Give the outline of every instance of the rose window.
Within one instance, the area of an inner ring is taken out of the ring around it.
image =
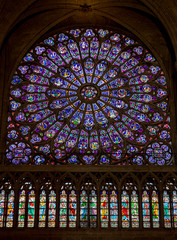
[[[75,29],[51,36],[39,42],[25,55],[14,73],[10,89],[10,109],[8,121],[7,148],[6,152],[7,163],[18,164],[80,164],[115,164],[119,165],[132,164],[140,165],[145,164],[153,164],[157,165],[172,164],[172,157],[170,127],[170,119],[168,111],[168,95],[166,77],[154,56],[139,42],[125,35],[102,29]]]

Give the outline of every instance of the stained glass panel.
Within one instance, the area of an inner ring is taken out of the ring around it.
[[[146,228],[150,228],[150,207],[149,196],[149,192],[147,191],[143,191],[142,196],[142,205],[143,221],[143,227]]]
[[[110,195],[110,226],[116,228],[114,227],[118,227],[118,204],[117,193],[113,190]]]
[[[100,201],[101,205],[100,209],[101,221],[101,227],[106,228],[104,227],[108,227],[109,220],[109,216],[108,211],[109,213],[109,209],[108,204],[109,206],[108,197],[108,192],[107,194],[106,190],[103,190],[101,194],[101,198]]]
[[[60,194],[60,210],[59,225],[61,227],[67,227],[67,216],[68,218],[67,211],[67,195],[65,190],[62,190]]]
[[[34,190],[30,190],[28,193],[28,214],[27,223],[27,227],[34,227],[35,211],[35,194]]]
[[[56,195],[55,191],[51,190],[49,196],[49,202],[48,217],[48,227],[55,227],[56,213]]]
[[[25,209],[26,195],[25,190],[21,190],[19,194],[19,203],[18,218],[18,227],[24,227],[25,221]]]
[[[97,195],[95,190],[91,190],[91,192],[89,196],[90,213],[89,218],[90,216],[90,227],[97,227]]]
[[[45,190],[43,190],[40,195],[40,199],[39,210],[39,227],[45,227],[46,225],[46,195]]]
[[[88,196],[85,190],[82,190],[81,194],[80,195],[80,226],[83,227],[88,227]]]
[[[177,192],[175,189],[173,192],[173,201],[172,199],[173,203],[173,215],[174,227],[177,228]]]
[[[155,190],[153,191],[152,192],[152,215],[153,227],[155,228],[159,228],[159,205],[158,198],[158,194]]]
[[[50,163],[55,164],[77,164],[84,165],[96,164],[141,165],[145,164],[162,165],[172,165],[172,160],[170,120],[168,109],[168,101],[167,80],[156,58],[139,42],[123,34],[101,29],[86,29],[74,29],[53,35],[41,40],[31,49],[25,55],[14,73],[10,87],[8,124],[7,131],[7,146],[6,153],[7,163],[14,164],[33,164],[38,165]]]
[[[163,194],[163,202],[164,218],[164,225],[166,228],[170,228],[171,226],[171,219],[170,204],[170,199],[169,195],[167,191],[164,191]]]
[[[3,227],[4,225],[4,217],[5,203],[5,191],[4,190],[0,190],[0,227]]]
[[[6,227],[13,227],[14,210],[14,196],[15,198],[14,192],[12,189],[8,195],[8,198],[7,211],[6,223]]]
[[[76,221],[77,207],[77,203],[76,192],[73,190],[72,189],[69,195],[69,227],[74,228],[72,227],[76,227]]]
[[[131,223],[133,228],[136,227],[136,228],[139,227],[139,213],[138,198],[138,193],[137,195],[136,191],[132,191],[131,198]]]
[[[123,191],[121,195],[121,200],[122,216],[122,227],[124,228],[128,228],[130,225],[129,208],[129,193],[128,195],[127,191]]]

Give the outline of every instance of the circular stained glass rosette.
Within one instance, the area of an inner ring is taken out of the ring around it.
[[[125,35],[106,30],[84,29],[74,29],[60,34],[56,34],[41,41],[25,55],[14,73],[10,89],[10,107],[11,111],[8,118],[7,151],[6,155],[8,162],[18,164],[22,163],[39,164],[45,163],[60,164],[135,164],[139,165],[146,164],[154,164],[158,165],[171,164],[171,154],[170,119],[168,115],[168,98],[166,78],[157,61],[147,49],[140,43]],[[153,151],[164,151],[163,160],[155,159]],[[19,142],[24,142],[25,147],[12,148]],[[155,143],[160,145],[156,150],[152,147]],[[30,149],[31,152],[25,155],[25,148]],[[168,151],[163,150],[164,146],[168,146]],[[23,157],[20,157],[19,151],[23,152]]]

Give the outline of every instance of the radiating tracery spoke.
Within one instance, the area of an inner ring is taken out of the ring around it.
[[[77,29],[54,35],[42,41],[27,53],[15,72],[10,86],[10,105],[11,111],[8,118],[8,124],[7,158],[9,163],[17,164],[24,163],[33,163],[37,165],[46,163],[59,164],[134,164],[140,165],[148,163],[162,165],[172,163],[172,157],[170,127],[170,119],[167,112],[168,104],[167,82],[164,74],[155,58],[140,44],[127,36],[106,30],[84,29]]]

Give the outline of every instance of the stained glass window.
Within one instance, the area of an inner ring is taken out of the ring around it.
[[[111,185],[113,184],[111,183],[106,183],[106,186],[104,186],[100,196],[100,209],[101,223],[101,227],[105,228],[110,227],[118,227],[118,205],[117,192],[115,187]]]
[[[95,186],[90,183],[91,182],[87,182],[81,189],[80,200],[80,226],[83,227],[97,227],[97,195]]]
[[[21,190],[19,196],[19,203],[18,218],[18,227],[24,227],[25,223],[25,209],[26,195],[25,190]]]
[[[15,71],[10,86],[8,125],[7,130],[7,147],[6,152],[7,164],[34,164],[38,165],[47,163],[54,164],[103,164],[130,164],[141,165],[145,164],[164,165],[172,165],[172,157],[170,127],[170,119],[168,109],[168,102],[167,79],[156,58],[137,40],[123,34],[101,29],[73,29],[61,33],[57,33],[45,39],[41,39],[33,48],[28,51]]]
[[[170,228],[171,226],[171,217],[170,198],[169,193],[166,191],[164,191],[163,194],[163,202],[164,218],[164,225],[166,228]]]
[[[134,189],[131,194],[131,221],[132,227],[139,227],[139,212],[138,199],[138,195],[136,191]]]
[[[14,192],[15,191],[11,190],[8,195],[7,211],[6,223],[6,227],[13,227],[14,210],[14,196],[15,198]]]
[[[68,201],[67,199],[67,195],[65,190],[62,190],[60,194],[60,221],[59,219],[60,225],[58,226],[62,227],[66,227],[67,225],[67,204],[68,206],[67,201]]]
[[[80,226],[83,227],[88,227],[88,195],[86,191],[84,190],[82,190],[80,196]]]
[[[97,195],[95,190],[93,190],[95,189],[91,190],[89,197],[89,201],[90,213],[89,218],[90,216],[90,227],[96,227],[97,225]]]
[[[21,187],[19,193],[19,198],[18,215],[18,227],[34,227],[35,215],[35,192],[30,182],[25,182]],[[27,222],[27,226],[26,224],[25,222]]]
[[[51,190],[49,196],[49,202],[48,217],[48,226],[51,227],[55,227],[56,215],[56,195],[55,191]]]
[[[60,194],[60,207],[59,222],[59,226],[62,227],[68,227],[72,228],[76,227],[77,208],[77,194],[75,188],[72,184],[71,182],[67,182],[64,186],[62,186]]]
[[[126,191],[124,189],[121,195],[121,200],[122,216],[122,227],[124,228],[128,228],[130,225],[130,218],[129,213],[130,215],[129,208],[129,193]]]
[[[149,191],[143,191],[142,198],[142,206],[143,222],[143,227],[146,228],[150,228],[150,204],[149,195]]]
[[[27,227],[34,227],[34,223],[35,211],[35,194],[34,190],[32,190],[28,192],[28,214]]]
[[[40,193],[40,197],[39,212],[39,227],[45,227],[46,225],[46,194],[45,190],[41,190],[43,191]]]
[[[101,218],[101,227],[108,227],[109,220],[109,216],[108,211],[109,213],[109,209],[108,192],[105,190],[103,190],[101,194],[101,198],[100,201],[101,205],[100,209],[101,213],[100,212]]]
[[[154,190],[152,192],[152,218],[153,226],[154,228],[158,228],[159,226],[159,207],[158,196],[158,192]]]
[[[5,192],[3,188],[0,190],[0,227],[3,227],[4,225],[4,218],[5,204]]]
[[[77,209],[77,205],[76,192],[73,190],[72,189],[69,193],[69,227],[74,228],[72,227],[76,227],[76,219]]]
[[[112,190],[111,194],[110,192],[110,222],[111,220],[110,225],[112,227],[118,227],[118,203],[117,194],[115,190]]]
[[[174,190],[173,193],[172,199],[173,197],[172,201],[173,207],[173,212],[172,210],[173,214],[173,219],[174,227],[177,228],[177,190]]]
[[[7,228],[13,227],[14,215],[14,191],[11,184],[8,180],[2,179],[5,180],[0,188],[0,228],[3,227],[9,227]]]

